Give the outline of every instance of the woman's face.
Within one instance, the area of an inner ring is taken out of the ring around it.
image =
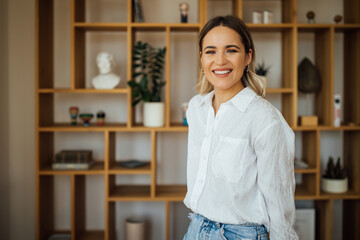
[[[242,43],[239,35],[237,32],[230,28],[222,26],[218,26],[210,30],[204,37],[202,47],[201,61],[204,71],[204,73],[208,81],[213,85],[215,90],[230,90],[240,88],[242,88],[241,79],[246,65],[250,64],[251,60],[251,48],[248,54],[246,54],[244,45]]]

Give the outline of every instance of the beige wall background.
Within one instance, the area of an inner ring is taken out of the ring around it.
[[[9,133],[8,129],[9,119],[8,96],[8,11],[7,13],[8,6],[8,2],[8,0],[0,1],[0,28],[2,32],[0,35],[0,111],[2,116],[0,119],[0,197],[0,230],[1,234],[5,239],[9,239],[9,205],[10,207],[9,198],[9,154],[8,147]]]
[[[0,27],[1,31],[0,46],[1,51],[0,58],[0,104],[1,108],[0,129],[1,133],[0,164],[0,189],[1,193],[0,204],[0,225],[2,239],[35,239],[35,113],[35,49],[35,0],[1,0],[0,5]]]

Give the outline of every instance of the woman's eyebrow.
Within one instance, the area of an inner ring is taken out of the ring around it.
[[[203,49],[206,50],[207,48],[214,49],[217,47],[213,46],[207,46]]]
[[[241,48],[236,45],[226,45],[226,48],[229,48],[234,47],[238,49],[239,49]]]

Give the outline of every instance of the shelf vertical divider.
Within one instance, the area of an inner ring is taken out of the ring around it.
[[[343,0],[344,2],[344,23],[360,23],[360,16],[359,12],[360,8],[360,2],[357,0]]]
[[[155,198],[156,196],[156,172],[157,150],[157,132],[155,131],[151,131],[151,151],[152,155],[151,160],[151,198]]]
[[[321,192],[321,175],[320,152],[320,130],[316,130],[316,196],[320,196]]]
[[[296,52],[297,46],[297,34],[295,26],[292,26],[292,28],[288,30],[284,30],[282,33],[282,83],[282,87],[289,88],[293,89],[292,93],[288,94],[283,94],[281,98],[282,100],[283,111],[282,112],[289,125],[292,127],[296,127],[297,121],[297,93],[296,95],[297,89],[297,56]]]
[[[344,92],[344,96],[342,100],[344,103],[344,122],[352,122],[356,124],[360,124],[360,97],[359,93],[360,89],[360,68],[355,66],[360,66],[360,28],[355,31],[349,31],[344,33]]]
[[[233,15],[239,17],[241,19],[243,18],[242,5],[242,0],[232,0],[233,4]]]
[[[135,33],[134,33],[130,23],[128,21],[127,32],[127,53],[128,57],[127,62],[127,77],[126,81],[128,81],[132,79],[133,70],[132,67],[132,63],[133,53],[132,55],[133,46],[135,38]],[[129,85],[128,87],[127,85],[128,92],[127,97],[127,104],[128,112],[127,117],[128,115],[127,123],[127,127],[129,128],[133,126],[135,122],[135,109],[132,105],[132,90]]]
[[[334,27],[330,27],[325,29],[320,30],[315,33],[315,65],[319,70],[321,77],[321,88],[316,95],[316,102],[315,111],[319,118],[319,124],[329,126],[333,126],[333,118],[334,112],[333,108],[334,82]]]
[[[110,186],[109,175],[109,171],[112,163],[113,164],[115,160],[115,132],[113,132],[105,131],[104,137],[105,139],[105,156],[104,160],[105,184],[104,188],[105,188],[105,224],[105,240],[114,239],[115,239],[115,203],[109,201],[110,191],[109,193]]]
[[[165,238],[166,240],[170,240],[170,203],[169,201],[165,201],[165,223],[166,221],[165,226]]]
[[[80,238],[85,232],[85,212],[86,212],[85,208],[86,204],[85,195],[85,176],[83,175],[72,175],[71,178],[71,187],[72,191],[71,195],[72,209],[72,214],[71,220],[72,224],[71,233],[72,239],[80,239]]]
[[[165,87],[166,88],[165,95],[165,127],[170,127],[170,123],[171,119],[170,112],[171,101],[170,97],[171,85],[171,72],[170,74],[171,66],[171,59],[170,55],[171,43],[171,33],[170,28],[168,25],[166,28],[166,51],[165,70],[165,74],[166,72],[165,79],[166,82]]]
[[[328,200],[323,200],[315,201],[316,215],[316,235],[315,239],[322,240],[334,239],[333,238],[333,218],[334,202],[333,198]]]
[[[296,23],[297,21],[297,0],[286,0],[282,1],[282,23]]]
[[[200,17],[199,22],[202,28],[204,26],[207,20],[207,0],[199,0],[200,5],[199,9]]]

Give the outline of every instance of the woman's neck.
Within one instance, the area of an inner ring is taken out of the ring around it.
[[[234,86],[230,89],[223,90],[221,89],[214,89],[214,96],[212,101],[212,105],[214,110],[214,115],[215,113],[215,116],[219,109],[221,104],[226,102],[230,100],[231,99],[243,89],[244,89],[244,86],[241,84]]]

